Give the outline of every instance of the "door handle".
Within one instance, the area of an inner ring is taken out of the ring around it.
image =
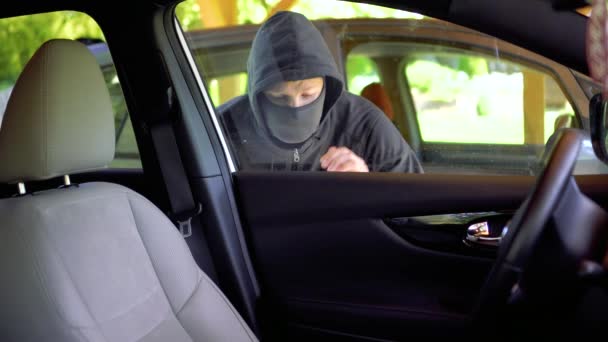
[[[498,248],[502,239],[506,234],[508,230],[508,224],[500,229],[492,228],[488,221],[484,221],[482,222],[474,223],[467,228],[467,230],[464,241],[466,245],[473,247]]]

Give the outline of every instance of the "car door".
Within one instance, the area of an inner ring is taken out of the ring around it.
[[[200,90],[197,109],[205,123],[226,178],[202,177],[192,184],[198,198],[208,201],[212,215],[222,216],[208,221],[207,234],[212,237],[229,225],[238,233],[233,247],[246,251],[244,259],[249,260],[260,289],[251,292],[262,337],[271,340],[305,340],[325,338],[352,340],[403,340],[419,337],[453,337],[463,333],[496,253],[496,246],[475,236],[484,226],[488,237],[498,237],[535,182],[533,176],[468,173],[463,174],[444,169],[440,173],[412,174],[382,173],[273,172],[237,169],[229,162],[236,157],[226,143],[232,132],[222,130],[215,108],[224,100],[212,93],[223,91],[206,73],[205,65],[200,63],[189,66],[199,69],[201,79],[191,78],[188,87]],[[576,178],[583,192],[603,204],[607,203],[605,182],[601,176],[591,175]],[[327,15],[331,16],[337,6],[349,6],[353,3],[327,3]],[[462,150],[472,160],[475,152]],[[376,26],[376,33],[382,29],[381,20]],[[185,62],[190,51],[186,51],[181,61]],[[450,157],[448,148],[440,152]],[[217,40],[224,40],[218,32]],[[243,86],[240,78],[237,88]],[[422,152],[426,148],[421,140]],[[502,153],[495,148],[493,154]]]

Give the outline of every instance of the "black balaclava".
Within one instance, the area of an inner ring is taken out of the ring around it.
[[[274,137],[283,142],[291,144],[298,144],[303,142],[312,136],[317,129],[321,120],[325,99],[325,86],[319,95],[317,99],[308,104],[298,107],[283,106],[272,103],[265,95],[261,94],[259,98],[259,104],[268,129]]]
[[[259,29],[254,39],[248,61],[248,94],[255,120],[256,126],[260,133],[287,144],[298,144],[304,142],[316,132],[325,114],[334,104],[342,93],[344,85],[334,59],[319,30],[305,17],[299,13],[284,11],[271,16]],[[310,79],[316,77],[324,77],[324,86],[321,95],[311,103],[297,108],[275,105],[262,92],[280,82]]]

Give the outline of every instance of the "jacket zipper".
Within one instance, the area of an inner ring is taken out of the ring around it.
[[[291,169],[292,171],[296,171],[298,168],[298,164],[300,160],[300,155],[298,149],[296,148],[293,153],[293,163]]]

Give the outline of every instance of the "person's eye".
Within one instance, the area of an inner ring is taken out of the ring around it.
[[[274,103],[277,104],[281,104],[286,102],[287,101],[286,96],[282,95],[276,95],[268,94],[268,98]]]

